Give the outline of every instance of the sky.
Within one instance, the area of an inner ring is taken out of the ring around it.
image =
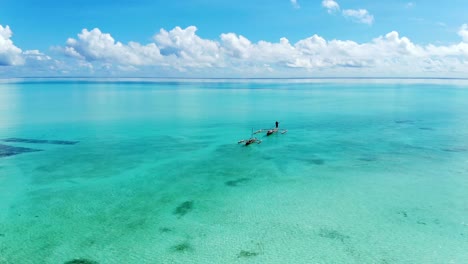
[[[197,0],[175,1],[145,0],[71,0],[67,1],[47,0],[0,0],[0,77],[181,77],[200,78],[337,77],[468,77],[468,0],[387,1],[363,0]]]

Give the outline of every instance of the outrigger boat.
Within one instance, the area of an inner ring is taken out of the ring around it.
[[[254,132],[253,134],[253,128],[252,130],[251,137],[248,139],[246,139],[238,141],[238,144],[245,143],[245,146],[247,146],[254,143],[260,144],[262,141],[253,136]]]
[[[245,143],[245,146],[247,146],[254,143],[260,144],[262,141],[254,137],[252,137],[252,138],[244,140],[242,140],[238,141],[238,144]]]
[[[286,129],[280,130],[277,128],[274,128],[270,129],[262,129],[258,130],[253,134],[262,133],[266,131],[266,136],[269,136],[278,132],[282,133],[280,134],[284,134],[288,131]]]

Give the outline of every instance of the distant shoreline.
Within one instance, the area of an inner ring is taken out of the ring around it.
[[[136,76],[132,77],[111,77],[99,76],[95,77],[87,76],[46,76],[42,77],[40,76],[28,76],[26,77],[0,77],[0,79],[148,79],[163,80],[167,79],[184,80],[307,80],[336,79],[385,79],[394,80],[431,79],[456,80],[468,80],[468,77],[364,77],[360,76],[352,77],[298,77],[140,77]]]
[[[185,77],[181,78],[177,77],[56,77],[53,76],[49,77],[14,77],[10,78],[0,77],[0,84],[5,83],[34,83],[43,82],[58,83],[62,82],[89,83],[172,83],[224,83],[370,83],[407,83],[440,84],[444,84],[448,83],[453,84],[459,83],[463,84],[467,84],[468,78],[454,77],[300,77],[284,78],[280,77],[272,78],[261,78],[257,77],[253,78],[203,78]]]

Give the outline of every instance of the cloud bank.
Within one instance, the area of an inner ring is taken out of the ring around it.
[[[76,37],[67,39],[64,46],[54,49],[59,58],[53,58],[36,50],[24,51],[14,46],[10,39],[12,33],[8,27],[1,27],[0,42],[0,60],[4,66],[26,64],[22,66],[10,66],[16,69],[27,69],[51,75],[89,75],[176,76],[207,77],[297,77],[320,76],[464,76],[468,73],[468,25],[464,24],[459,29],[460,42],[448,45],[419,45],[412,42],[408,37],[402,36],[397,32],[393,31],[364,43],[360,43],[350,40],[328,40],[316,34],[293,43],[286,38],[282,38],[277,42],[259,41],[254,43],[246,37],[233,33],[223,33],[216,39],[206,39],[199,36],[195,25],[186,28],[176,27],[171,30],[162,29],[154,35],[150,43],[142,44],[135,42],[123,43],[114,39],[110,33],[105,33],[97,28],[91,30],[83,29]]]
[[[154,43],[143,45],[132,42],[125,44],[115,41],[110,34],[102,33],[98,28],[90,31],[85,29],[78,35],[78,39],[69,39],[64,50],[66,54],[88,62],[98,61],[132,66],[155,65],[170,67],[183,71],[192,68],[264,68],[269,70],[292,69],[321,70],[343,68],[365,68],[369,70],[401,69],[405,67],[411,69],[416,66],[422,71],[430,71],[443,70],[442,65],[446,64],[454,66],[454,59],[458,60],[458,66],[465,64],[468,57],[468,25],[463,25],[460,29],[459,34],[465,42],[450,46],[421,46],[414,44],[408,37],[400,37],[399,32],[393,31],[383,36],[378,37],[367,43],[359,43],[349,40],[327,40],[317,35],[301,40],[293,44],[285,37],[276,43],[261,41],[254,43],[245,37],[234,33],[221,34],[219,41],[204,39],[196,35],[197,28],[193,26],[184,29],[177,27],[169,31],[162,29],[153,37]]]

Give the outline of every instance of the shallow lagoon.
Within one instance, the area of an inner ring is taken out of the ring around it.
[[[4,155],[0,156],[0,263],[462,263],[468,259],[468,115],[468,82],[430,81],[317,80],[205,81],[154,81],[20,80],[0,83],[0,142]],[[249,137],[252,129],[271,128],[277,119],[289,133],[262,138],[262,144],[243,147],[236,141]],[[73,141],[77,144],[53,144]]]

